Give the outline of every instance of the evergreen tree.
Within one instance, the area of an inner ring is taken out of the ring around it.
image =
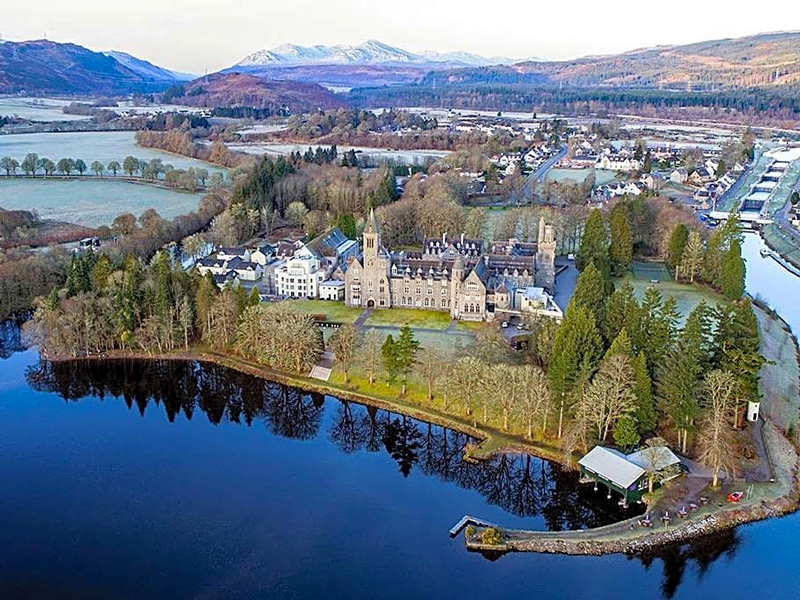
[[[251,290],[248,300],[248,306],[258,306],[261,301],[259,292],[258,287],[254,285]]]
[[[765,361],[760,352],[758,322],[749,299],[718,306],[716,310],[716,328],[713,344],[713,367],[733,372],[739,384],[739,397],[743,402],[756,400],[760,397],[759,388],[760,371]]]
[[[581,383],[588,380],[602,352],[602,340],[596,326],[592,312],[583,306],[579,305],[568,310],[556,333],[548,371],[549,382],[559,417],[558,435],[561,436],[563,431],[563,417],[574,400],[574,393]]]
[[[337,219],[337,225],[344,235],[350,239],[356,239],[356,226],[354,216],[352,213],[340,213]]]
[[[606,352],[605,357],[606,359],[617,354],[623,354],[632,358],[633,354],[632,344],[626,329],[623,327]]]
[[[605,319],[606,289],[606,283],[601,273],[591,261],[578,278],[577,283],[568,307],[568,311],[577,306],[582,306],[592,312],[596,323],[603,323]]]
[[[602,215],[599,209],[593,209],[590,213],[585,226],[576,260],[576,265],[579,270],[584,270],[592,261],[596,268],[606,277],[610,274],[609,244],[608,237]]]
[[[405,395],[408,377],[416,361],[416,357],[420,344],[415,338],[411,329],[407,324],[401,328],[399,337],[393,345],[394,358],[398,371],[403,377],[402,388],[401,393]]]
[[[688,241],[689,231],[687,225],[680,223],[675,226],[670,237],[668,251],[668,264],[676,273],[677,280],[677,269],[681,262],[686,245]]]
[[[722,262],[720,275],[718,286],[725,297],[730,300],[735,300],[741,298],[744,293],[745,283],[745,266],[744,261],[741,255],[741,246],[738,239],[733,239],[730,244]]]
[[[633,361],[634,385],[633,391],[636,397],[636,408],[634,414],[638,430],[640,434],[646,434],[653,430],[657,424],[657,417],[655,404],[652,387],[652,381],[647,368],[647,360],[644,353],[640,352]]]
[[[684,250],[680,264],[680,271],[684,278],[688,279],[690,283],[693,283],[700,272],[703,264],[704,250],[702,240],[698,232],[693,231],[689,234],[686,246]]]
[[[621,285],[609,296],[606,306],[603,330],[605,339],[610,340],[615,339],[622,329],[625,327],[635,349],[641,347],[641,341],[637,333],[639,329],[639,317],[640,307],[633,287],[628,280]]]
[[[383,361],[384,369],[386,370],[388,383],[392,385],[397,378],[400,371],[397,359],[397,354],[396,343],[392,335],[388,334],[381,348],[381,352]]]
[[[629,220],[623,204],[619,203],[611,212],[610,223],[611,240],[609,252],[613,270],[618,273],[628,269],[631,265],[633,249],[633,236]]]
[[[613,435],[616,445],[626,451],[636,446],[641,438],[637,429],[637,425],[634,417],[629,414],[625,414],[618,419],[614,427]]]

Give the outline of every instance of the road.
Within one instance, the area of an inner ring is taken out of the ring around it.
[[[521,192],[523,198],[533,198],[536,185],[543,182],[549,170],[559,161],[567,155],[567,146],[563,146],[555,154],[539,166],[526,180]]]

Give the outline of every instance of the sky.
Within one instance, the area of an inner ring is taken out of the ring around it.
[[[487,2],[483,0],[403,0],[399,2],[372,0],[138,0],[128,3],[102,0],[38,0],[34,9],[22,1],[3,2],[0,38],[15,41],[46,38],[61,42],[72,42],[97,50],[121,50],[168,68],[199,74],[230,66],[254,51],[286,43],[305,44],[357,44],[371,38],[412,51],[466,51],[487,56],[522,58],[568,59],[591,54],[606,54],[662,44],[679,44],[772,31],[800,29],[800,13],[795,0],[771,0],[768,11],[750,7],[743,13],[728,2],[723,10],[716,1],[674,0],[653,5],[636,0],[549,2]]]

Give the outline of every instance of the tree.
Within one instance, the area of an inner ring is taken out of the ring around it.
[[[251,289],[247,302],[247,306],[256,306],[260,304],[261,300],[260,293],[258,288],[255,284]]]
[[[623,414],[617,421],[614,427],[613,436],[616,445],[627,451],[635,446],[641,439],[635,419],[631,414]]]
[[[360,363],[367,373],[368,379],[370,384],[374,384],[377,377],[378,369],[382,354],[380,335],[376,329],[368,329],[361,337],[358,354]]]
[[[529,440],[533,438],[533,422],[541,413],[542,427],[542,433],[546,432],[548,409],[551,403],[550,392],[544,372],[539,368],[532,365],[524,365],[519,368],[519,376],[517,382],[519,389],[519,400],[527,427],[526,435]]]
[[[37,154],[33,153],[28,153],[22,161],[21,166],[22,170],[28,175],[34,175],[39,167],[39,159]]]
[[[700,235],[696,230],[689,233],[687,244],[686,244],[680,263],[680,271],[684,277],[689,279],[690,283],[694,282],[697,275],[699,274],[703,264],[704,252],[703,243]]]
[[[741,246],[738,239],[733,239],[730,243],[722,263],[720,277],[718,285],[723,295],[730,300],[735,300],[741,298],[744,292],[745,284],[745,274],[746,268],[741,253]]]
[[[122,213],[116,217],[112,223],[112,230],[119,235],[128,235],[137,229],[137,218],[131,213]]]
[[[760,397],[759,384],[761,368],[765,362],[760,353],[760,346],[758,322],[749,299],[736,302],[719,305],[714,314],[716,320],[711,361],[715,367],[731,372],[736,376],[739,385],[737,396],[742,402],[755,401]],[[711,337],[709,325],[705,339]]]
[[[700,462],[709,468],[713,475],[712,487],[718,487],[720,472],[735,474],[736,464],[736,444],[732,428],[736,399],[737,382],[735,376],[727,371],[715,370],[706,375],[701,390],[705,410],[698,436],[699,456]]]
[[[467,214],[464,230],[466,236],[472,239],[483,239],[487,221],[487,209],[484,207],[471,208]]]
[[[390,385],[394,383],[400,371],[397,359],[397,354],[396,343],[392,335],[388,334],[381,348],[381,353],[383,361],[383,366],[387,373],[387,380]]]
[[[594,262],[590,262],[579,276],[567,310],[580,305],[593,313],[595,323],[602,323],[605,321],[606,287],[606,283],[601,272],[595,267]]]
[[[93,161],[91,165],[92,172],[93,170],[96,176],[102,176],[105,170],[104,164],[99,161]]]
[[[345,383],[349,383],[349,373],[352,367],[356,351],[356,332],[355,327],[351,324],[342,324],[332,337],[329,343],[329,347],[334,354],[337,363],[343,371]]]
[[[688,241],[689,231],[687,226],[683,223],[679,223],[674,228],[670,237],[668,249],[668,263],[671,268],[675,270],[676,278],[678,278],[677,270],[681,262],[686,245]]]
[[[599,209],[593,209],[590,213],[584,229],[578,253],[576,259],[576,266],[581,271],[593,262],[598,270],[606,277],[610,273],[609,256],[609,246],[608,237],[602,215]]]
[[[394,344],[395,363],[399,374],[403,376],[401,394],[405,394],[408,377],[416,361],[416,357],[420,344],[415,338],[411,329],[408,325],[404,325],[401,329],[397,340]]]
[[[81,159],[78,159],[74,161],[74,166],[77,171],[78,171],[80,175],[83,175],[86,170],[87,170],[87,166],[85,162]]]
[[[579,402],[577,414],[578,423],[593,429],[596,434],[596,439],[602,442],[606,440],[609,433],[619,418],[623,415],[632,413],[635,408],[635,396],[633,390],[634,380],[630,357],[623,354],[616,354],[603,361],[598,372],[588,386]]]
[[[0,168],[2,168],[6,171],[6,175],[9,176],[16,173],[16,169],[20,166],[17,160],[11,157],[7,157],[0,158]]]
[[[622,285],[617,288],[608,298],[605,309],[605,320],[603,324],[604,339],[611,340],[615,339],[621,330],[625,328],[635,347],[641,347],[641,341],[638,335],[640,307],[633,287],[629,281],[625,281]]]
[[[45,173],[48,176],[52,175],[56,169],[56,165],[53,161],[48,158],[44,158],[39,161],[40,167]]]
[[[582,382],[587,381],[602,351],[602,341],[596,327],[593,315],[588,309],[579,305],[568,310],[556,333],[548,373],[549,382],[558,414],[558,437],[562,437],[564,416],[573,398],[573,394]]]
[[[340,213],[337,219],[337,225],[344,235],[350,239],[356,239],[356,226],[354,217],[352,213]]]
[[[139,170],[139,160],[132,156],[127,156],[124,160],[122,166],[123,170],[131,177]]]
[[[294,226],[298,226],[302,225],[308,212],[308,210],[305,204],[299,201],[291,202],[286,209],[286,217]]]
[[[59,172],[64,175],[70,175],[72,171],[75,167],[74,160],[67,158],[61,158],[58,162],[56,167]]]
[[[633,236],[629,220],[623,204],[618,204],[611,213],[610,222],[611,241],[609,250],[612,267],[615,272],[620,272],[629,268],[632,260],[633,246]]]
[[[655,404],[652,387],[652,381],[647,368],[647,361],[644,353],[640,352],[633,361],[633,371],[634,381],[633,390],[635,397],[635,408],[633,414],[637,428],[640,434],[645,434],[651,432],[657,426],[657,417]]]
[[[442,375],[445,368],[444,364],[448,358],[434,345],[432,344],[423,348],[420,357],[420,367],[427,386],[427,397],[428,401],[433,400],[434,394],[434,388],[437,381]]]
[[[115,161],[110,161],[108,164],[107,169],[112,172],[114,176],[116,176],[118,172],[122,168],[119,162],[114,160]]]

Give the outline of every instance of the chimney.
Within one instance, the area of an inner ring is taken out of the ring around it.
[[[464,234],[462,231],[461,236],[461,243],[463,247],[464,239]]]

